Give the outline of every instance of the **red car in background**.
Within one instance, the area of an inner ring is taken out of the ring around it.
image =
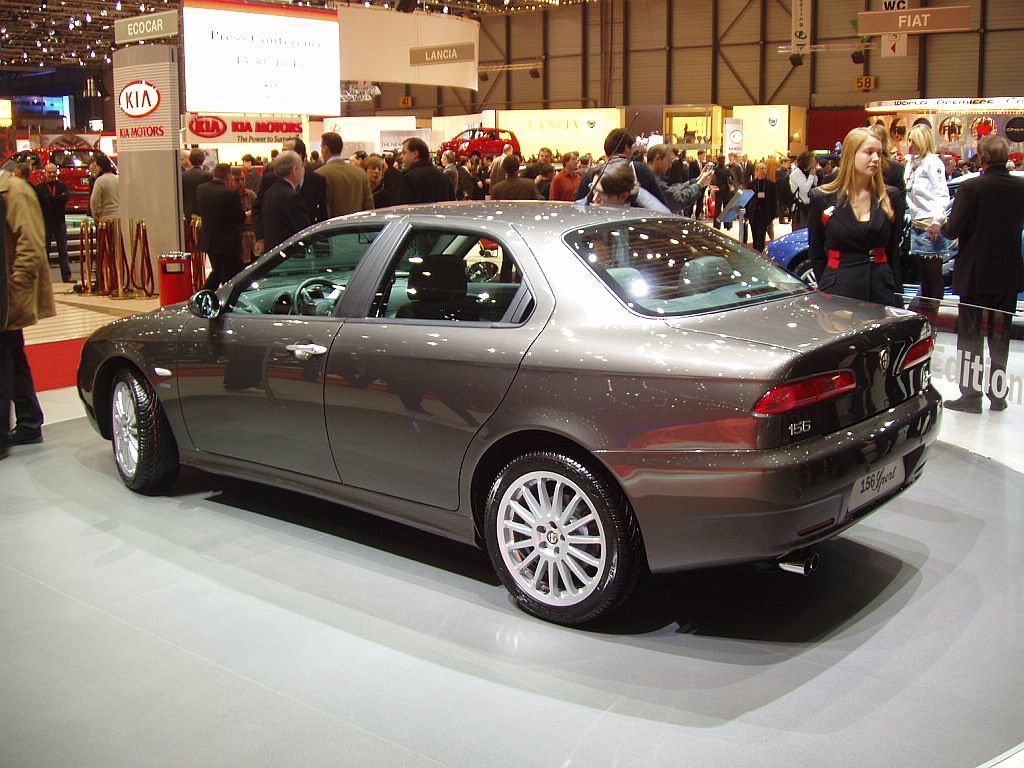
[[[510,144],[516,154],[521,156],[520,144],[515,134],[511,131],[494,128],[473,128],[462,132],[452,139],[441,144],[437,155],[439,160],[444,151],[451,150],[459,157],[467,157],[473,154],[477,154],[482,157],[496,157],[502,154],[505,144]]]
[[[30,182],[34,185],[43,182],[43,167],[52,161],[58,168],[58,177],[68,188],[70,193],[67,212],[82,213],[88,212],[90,191],[89,166],[94,157],[104,153],[91,149],[56,147],[47,147],[17,151],[9,154],[0,167],[0,171],[11,172],[17,163],[28,163],[31,169]]]

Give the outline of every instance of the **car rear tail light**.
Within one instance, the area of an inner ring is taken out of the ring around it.
[[[856,380],[852,371],[845,370],[832,372],[790,382],[773,389],[763,396],[754,409],[754,413],[760,415],[772,415],[785,413],[819,403],[852,391],[856,388]]]
[[[917,342],[910,348],[905,357],[902,367],[902,371],[907,371],[921,364],[926,361],[931,357],[934,347],[934,337],[930,335],[927,337]]]

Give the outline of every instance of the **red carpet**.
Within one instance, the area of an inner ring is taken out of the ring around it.
[[[32,372],[36,390],[42,391],[72,386],[76,385],[76,376],[82,348],[86,340],[85,338],[28,345],[25,350]]]

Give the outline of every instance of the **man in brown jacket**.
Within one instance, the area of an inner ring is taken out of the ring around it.
[[[345,164],[342,157],[343,141],[338,133],[328,132],[321,137],[321,149],[325,164],[314,171],[327,180],[328,211],[331,218],[374,208],[373,198],[367,174],[364,169],[351,165]]]
[[[4,266],[2,277],[6,284],[6,292],[0,290],[0,320],[4,320],[0,332],[0,457],[6,455],[8,446],[42,441],[43,414],[34,387],[32,375],[24,349],[23,329],[56,314],[46,250],[45,226],[37,195],[32,187],[20,178],[4,175],[0,180],[0,193],[5,209],[3,233]],[[18,426],[10,432],[10,414],[13,401]]]

